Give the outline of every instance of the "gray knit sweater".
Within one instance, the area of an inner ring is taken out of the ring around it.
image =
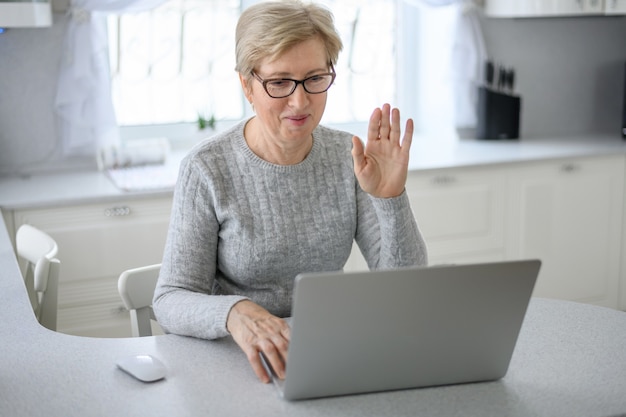
[[[342,270],[349,256],[355,239],[371,269],[427,264],[426,248],[413,216],[406,193],[396,198],[384,199],[373,198],[361,190],[354,174],[351,153],[351,134],[319,126],[313,133],[313,147],[306,159],[299,164],[287,166],[275,165],[262,160],[249,149],[243,135],[245,122],[196,146],[182,162],[174,196],[170,225],[153,307],[158,321],[166,332],[210,339],[227,335],[226,320],[231,307],[242,299],[250,299],[280,317],[290,316],[294,277],[301,272]]]

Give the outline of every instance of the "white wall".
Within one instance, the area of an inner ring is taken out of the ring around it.
[[[486,40],[487,53],[493,58],[514,66],[517,70],[517,89],[522,97],[521,137],[533,137],[547,135],[562,135],[595,132],[611,133],[620,138],[624,83],[624,69],[626,62],[626,16],[610,17],[515,19],[482,19],[482,26]]]
[[[49,28],[12,28],[0,35],[0,175],[9,172],[29,172],[48,167],[59,166],[58,137],[53,108],[55,89],[61,53],[62,41],[67,20],[64,14],[54,13],[54,25]],[[62,165],[71,166],[71,161],[63,161]]]

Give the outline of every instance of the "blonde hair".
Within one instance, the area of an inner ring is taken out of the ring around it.
[[[324,43],[329,64],[335,65],[343,45],[334,25],[332,13],[328,9],[313,3],[304,3],[298,0],[289,0],[285,1],[274,1],[259,3],[251,6],[243,11],[239,19],[236,29],[236,69],[242,76],[249,78],[254,69],[264,58],[276,58],[296,44],[318,37]]]

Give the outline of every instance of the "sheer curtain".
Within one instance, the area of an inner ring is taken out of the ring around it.
[[[422,18],[422,23],[430,27],[430,32],[424,31],[418,32],[422,37],[421,41],[439,48],[442,44],[446,44],[448,56],[444,59],[446,68],[436,68],[429,63],[422,63],[432,67],[425,71],[439,71],[435,74],[424,74],[421,87],[435,88],[431,79],[444,73],[450,96],[439,103],[428,102],[419,104],[420,112],[424,118],[429,119],[424,121],[425,126],[436,124],[449,124],[436,121],[448,118],[456,128],[473,127],[476,123],[477,84],[481,80],[486,53],[484,41],[478,17],[479,7],[474,0],[401,0],[405,5],[423,10],[429,9],[437,13],[445,7],[454,13],[454,24],[443,27],[432,27],[437,22],[429,22],[427,17]],[[446,40],[438,39],[432,41],[432,36],[437,36]],[[437,130],[436,126],[431,126],[430,130]],[[417,94],[422,95],[423,91],[418,90]],[[421,49],[429,49],[422,44]]]
[[[100,146],[115,144],[119,141],[119,133],[111,100],[107,42],[106,14],[132,13],[149,10],[165,2],[165,0],[71,0],[68,13],[70,18],[66,33],[54,107],[58,118],[64,155],[94,155]]]
[[[455,123],[457,127],[472,127],[476,126],[477,86],[482,82],[485,62],[487,58],[487,54],[483,35],[478,17],[478,7],[474,2],[466,1],[461,6],[459,12],[452,63],[453,68],[452,72],[455,83],[454,95],[455,99]]]

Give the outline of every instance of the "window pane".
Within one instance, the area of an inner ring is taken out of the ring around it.
[[[335,83],[329,92],[329,97],[324,122],[338,122],[368,121],[372,110],[386,102],[395,102],[395,86],[396,64],[394,42],[395,0],[323,0],[319,1],[333,11],[336,26],[340,33],[344,46],[336,69],[337,75]]]
[[[109,21],[109,30],[113,101],[120,125],[133,125],[190,122],[197,120],[199,114],[207,118],[213,115],[217,118],[234,119],[243,117],[243,105],[238,78],[234,70],[234,31],[239,12],[239,1],[225,0],[170,0],[162,6],[150,12],[112,17]]]
[[[200,114],[207,119],[212,116],[219,120],[237,120],[244,117],[244,101],[238,77],[235,71],[234,33],[241,6],[240,1],[226,0],[171,0],[151,12],[111,17],[109,21],[109,35],[113,101],[120,126],[194,122]],[[395,102],[396,52],[394,47],[395,9],[396,0],[320,0],[332,11],[344,45],[336,70],[338,77],[329,91],[329,98],[324,118],[324,123],[335,123],[367,121],[373,108],[385,102]]]

